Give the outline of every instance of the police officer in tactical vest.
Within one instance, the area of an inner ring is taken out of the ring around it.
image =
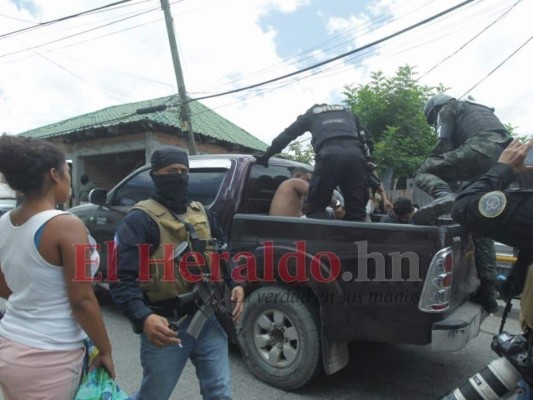
[[[174,277],[165,278],[165,259],[168,255],[168,246],[173,247],[185,241],[191,242],[191,234],[186,227],[192,226],[199,240],[208,243],[212,237],[213,220],[200,203],[187,199],[189,164],[186,152],[176,147],[164,147],[155,151],[151,158],[151,175],[155,188],[149,199],[136,204],[126,216],[116,232],[118,282],[110,285],[112,298],[118,307],[132,322],[137,333],[141,333],[141,361],[143,368],[143,380],[136,400],[165,400],[169,398],[177,383],[184,367],[189,357],[196,368],[203,399],[231,399],[231,393],[227,337],[216,318],[212,317],[203,327],[201,334],[195,339],[185,332],[196,310],[193,302],[183,306],[175,297],[192,291],[192,284],[183,278],[178,267],[174,266]],[[244,292],[242,287],[232,283],[232,300],[235,304],[233,315],[237,320],[242,312]],[[178,320],[184,321],[176,331],[171,329],[169,324]],[[147,266],[147,254],[149,250],[149,266]],[[142,276],[148,272],[149,276]]]
[[[510,135],[494,113],[493,109],[471,101],[459,101],[445,94],[437,94],[428,100],[423,111],[428,123],[435,126],[438,137],[436,146],[415,174],[415,184],[436,199],[413,215],[413,223],[420,225],[431,224],[441,215],[450,213],[456,195],[450,186],[487,172],[496,161],[503,150],[512,140]],[[493,241],[474,234],[475,250],[475,262],[481,285],[478,291],[471,299],[480,304],[489,312],[497,311],[495,284],[496,278],[496,255]]]
[[[455,198],[455,194],[450,185],[459,181],[466,181],[489,170],[512,139],[504,126],[495,115],[493,109],[471,101],[461,101],[442,93],[430,98],[425,105],[424,112],[428,124],[435,126],[438,138],[437,144],[418,170],[415,175],[415,183],[417,187],[434,197],[435,201],[419,210],[413,220],[417,224],[431,224],[441,215],[450,213]]]
[[[528,152],[533,146],[533,139],[528,143],[523,143],[515,139],[503,152],[494,166],[486,173],[471,180],[465,188],[459,193],[452,210],[452,218],[471,231],[498,241],[526,252],[531,260],[533,237],[533,189],[517,189],[511,190],[507,188],[517,177],[518,172],[524,169],[524,160]],[[525,332],[533,329],[533,268],[530,264],[516,283],[519,290],[515,293],[522,293],[521,299],[520,320],[522,328]],[[516,399],[532,399],[532,392],[530,388],[529,394]]]
[[[315,166],[310,183],[307,204],[307,217],[329,219],[330,217],[326,210],[330,203],[334,189],[339,186],[345,201],[345,220],[365,221],[366,206],[368,199],[369,177],[369,166],[365,155],[363,146],[368,145],[372,151],[372,142],[365,135],[358,118],[349,110],[341,105],[316,104],[275,138],[265,153],[256,156],[258,164],[267,167],[269,158],[280,152],[292,141],[305,132],[311,132],[312,138],[311,142],[315,153]]]

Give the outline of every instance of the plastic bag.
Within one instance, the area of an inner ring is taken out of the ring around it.
[[[83,373],[80,385],[73,400],[129,400],[130,398],[111,378],[108,372],[102,367],[100,367],[88,372],[88,367],[92,361],[98,354],[98,350],[90,340],[86,339],[85,343],[86,353],[84,360]]]

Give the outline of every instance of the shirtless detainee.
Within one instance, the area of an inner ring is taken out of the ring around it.
[[[269,215],[274,216],[278,216],[303,217],[303,209],[309,186],[310,175],[308,171],[303,168],[295,168],[292,173],[291,177],[280,184],[273,198],[270,209]]]

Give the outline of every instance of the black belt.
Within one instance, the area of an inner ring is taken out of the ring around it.
[[[191,302],[183,305],[177,302],[179,301],[172,299],[151,303],[152,311],[157,315],[167,318],[174,318],[183,316],[187,315],[191,316],[195,314],[198,309],[195,303]]]
[[[325,139],[317,150],[317,152],[326,147],[332,146],[349,147],[356,147],[354,146],[360,147],[361,144],[360,140],[354,137],[353,138],[349,137],[332,137],[334,138]]]

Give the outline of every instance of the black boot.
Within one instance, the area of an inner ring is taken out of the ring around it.
[[[497,301],[497,295],[495,281],[482,279],[481,284],[477,291],[472,295],[470,296],[470,300],[481,305],[486,311],[490,313],[494,313],[498,311],[499,307]]]
[[[456,196],[456,194],[451,192],[442,192],[436,199],[427,205],[421,208],[413,215],[412,220],[414,224],[419,225],[429,225],[435,222],[441,215],[448,214],[451,212]]]

